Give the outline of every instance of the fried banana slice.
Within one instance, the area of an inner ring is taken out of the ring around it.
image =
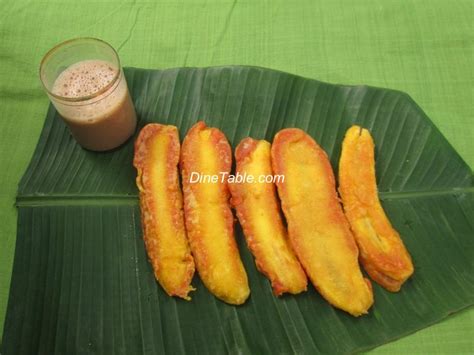
[[[180,153],[180,145],[177,127],[158,124],[148,124],[141,131],[135,143],[134,165],[138,172],[136,181],[139,191],[141,215],[146,250],[154,271],[155,277],[168,295],[190,300],[188,293],[195,289],[190,285],[196,268],[186,236],[184,223],[182,194],[179,184],[178,166]]]
[[[358,262],[358,250],[352,234],[337,197],[334,175],[326,154],[309,135],[299,129],[291,128],[280,131],[275,137],[271,150],[273,170],[275,174],[285,176],[284,182],[276,181],[283,209],[288,225],[289,238],[295,252],[314,286],[329,303],[355,316],[365,314],[373,303],[373,295],[370,281],[363,277]]]
[[[361,263],[372,279],[391,292],[396,292],[400,290],[401,286],[414,272],[413,264],[410,256],[397,232],[392,226],[379,202],[375,174],[374,143],[369,131],[358,126],[352,126],[346,133],[342,146],[342,151],[339,166],[339,188],[345,212],[355,236],[356,241],[359,247]]]
[[[246,181],[229,184],[232,197],[231,201],[235,208],[246,238],[247,244],[255,258],[256,266],[271,282],[274,294],[278,296],[284,293],[296,294],[306,290],[307,286],[307,278],[289,243],[287,233],[281,218],[274,183],[270,182],[258,181],[263,177],[272,177],[270,149],[270,143],[264,140],[257,141],[251,138],[244,138],[237,147],[235,152],[236,164],[236,176],[245,177]]]
[[[232,159],[230,146],[224,134],[216,128],[209,128],[201,121],[194,125],[189,131],[183,142],[181,158],[181,167],[184,198],[184,206],[187,234],[198,272],[203,282],[210,292],[220,299],[230,304],[238,305],[244,303],[250,292],[247,275],[241,260],[234,235],[233,217],[229,202],[230,195],[228,190],[227,177],[231,169]]]

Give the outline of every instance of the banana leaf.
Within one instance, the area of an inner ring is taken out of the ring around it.
[[[388,215],[413,257],[416,272],[398,294],[390,293],[374,284],[375,304],[368,315],[356,319],[333,308],[310,286],[305,294],[274,298],[269,282],[257,271],[252,257],[245,245],[240,227],[236,225],[236,235],[251,287],[251,296],[245,305],[237,307],[224,304],[211,295],[196,276],[192,283],[197,289],[190,302],[166,296],[155,280],[147,259],[142,238],[134,170],[132,166],[133,139],[114,151],[103,153],[86,151],[76,144],[54,109],[50,107],[34,156],[20,183],[18,193],[18,231],[11,287],[2,346],[2,354],[51,353],[157,354],[272,353],[342,353],[362,351],[414,332],[474,303],[473,249],[474,245],[474,208],[472,171],[413,100],[406,93],[373,87],[333,85],[263,68],[233,66],[210,68],[186,68],[163,70],[126,69],[126,75],[139,118],[139,127],[153,121],[179,126],[181,138],[198,119],[223,130],[234,147],[244,137],[272,140],[275,133],[285,127],[300,127],[314,137],[326,151],[336,170],[344,131],[354,123],[370,129],[376,143],[376,169],[380,196]]]

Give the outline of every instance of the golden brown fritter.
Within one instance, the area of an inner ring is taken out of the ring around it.
[[[220,299],[231,304],[242,304],[248,298],[250,291],[246,272],[242,263],[234,236],[233,217],[229,202],[229,192],[226,178],[222,179],[222,173],[230,173],[232,158],[230,145],[222,132],[215,128],[209,128],[202,122],[198,122],[189,131],[183,142],[181,158],[181,162],[185,217],[187,234],[198,272],[203,282],[210,292]],[[204,176],[217,176],[217,181],[192,182],[195,175]]]
[[[289,243],[286,229],[283,224],[280,212],[274,183],[258,181],[263,177],[272,177],[270,149],[270,143],[263,140],[258,141],[251,138],[244,138],[237,147],[235,152],[236,162],[236,176],[245,177],[245,181],[229,184],[232,195],[232,201],[245,235],[248,247],[254,256],[257,267],[270,281],[274,292],[277,296],[286,293],[296,294],[305,291],[307,286],[307,278]],[[254,182],[249,181],[252,178]]]
[[[133,163],[138,172],[136,180],[139,191],[142,225],[146,250],[154,271],[155,276],[167,294],[190,300],[188,293],[194,289],[190,284],[195,271],[194,262],[186,236],[183,215],[183,206],[181,190],[179,185],[178,166],[180,151],[180,145],[177,127],[158,124],[148,124],[141,131],[135,143],[135,153]]]
[[[399,291],[402,284],[413,274],[414,270],[411,258],[400,237],[389,221],[378,199],[375,172],[374,143],[369,131],[358,126],[352,126],[347,132],[343,142],[341,156],[339,164],[339,189],[343,203],[345,212],[355,236],[360,252],[360,259],[365,269],[372,279],[388,290],[394,292]]]
[[[289,239],[298,258],[316,289],[331,304],[355,316],[365,314],[373,303],[373,295],[370,281],[363,277],[358,262],[358,250],[352,234],[337,197],[334,175],[326,154],[309,135],[299,129],[294,128],[281,130],[275,137],[272,147],[272,162],[274,174],[285,175],[284,182],[277,182],[278,191],[288,226]]]

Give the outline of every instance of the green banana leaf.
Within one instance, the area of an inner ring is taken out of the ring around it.
[[[112,152],[96,153],[80,149],[53,108],[49,110],[38,145],[18,190],[18,232],[11,288],[2,347],[2,354],[51,353],[160,354],[269,353],[345,353],[368,349],[416,331],[474,303],[473,249],[474,243],[474,202],[471,170],[412,99],[402,92],[363,86],[332,85],[268,69],[234,66],[201,69],[189,68],[163,70],[125,69],[139,118],[140,127],[152,121],[179,126],[181,138],[198,119],[223,130],[234,147],[244,137],[272,140],[276,132],[285,127],[300,127],[314,137],[326,151],[336,169],[345,130],[355,122],[371,130],[376,144],[376,168],[380,194],[384,208],[412,254],[416,271],[399,293],[393,294],[374,284],[375,304],[368,315],[356,318],[333,308],[310,286],[306,294],[274,298],[268,280],[259,273],[245,244],[240,227],[236,225],[236,235],[251,287],[251,296],[245,305],[237,307],[224,304],[211,295],[196,276],[192,283],[197,289],[190,302],[166,296],[155,280],[147,259],[142,238],[134,170],[132,166],[133,140]]]

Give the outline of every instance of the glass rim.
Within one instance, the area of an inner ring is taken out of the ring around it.
[[[120,59],[117,52],[110,44],[103,40],[97,38],[91,37],[78,37],[76,38],[70,39],[57,44],[48,51],[43,57],[40,63],[39,74],[40,80],[45,91],[51,96],[59,100],[67,102],[81,102],[90,100],[98,97],[106,92],[115,85],[121,74],[121,66]],[[56,52],[64,46],[82,40],[90,40],[98,42],[105,45],[111,49],[117,61],[118,65],[117,72],[112,80],[107,85],[96,92],[92,94],[78,97],[67,97],[55,94],[48,89],[43,79],[43,67],[48,59],[53,56]]]

